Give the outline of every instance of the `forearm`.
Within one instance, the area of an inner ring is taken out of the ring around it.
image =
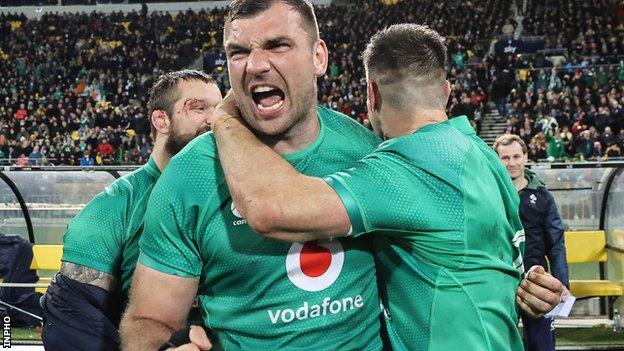
[[[120,330],[122,345],[122,350],[152,351],[157,350],[169,339],[174,330],[161,322],[151,319],[135,316],[128,312],[121,321]],[[180,329],[182,326],[178,326]]]
[[[340,200],[333,190],[321,179],[302,175],[277,153],[259,141],[251,131],[237,119],[230,118],[219,125],[214,131],[220,159],[231,194],[239,212],[257,232],[275,239],[290,241],[302,241],[346,235],[349,225],[345,210]],[[341,215],[346,219],[341,221],[332,220]]]
[[[156,350],[166,342],[174,331],[183,327],[194,298],[197,292],[198,280],[170,275],[154,270],[138,262],[134,273],[128,308],[120,324],[120,333],[124,350]]]
[[[252,209],[264,199],[275,194],[287,193],[295,190],[293,186],[293,179],[298,178],[299,174],[291,165],[278,154],[258,140],[254,134],[241,122],[234,118],[229,118],[221,123],[214,131],[215,138],[217,142],[220,161],[233,199],[240,213],[245,216],[247,209]]]

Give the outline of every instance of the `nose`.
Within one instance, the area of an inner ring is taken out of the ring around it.
[[[257,75],[261,75],[269,71],[271,67],[269,60],[264,50],[259,49],[255,49],[250,52],[247,63],[246,70],[247,74]]]

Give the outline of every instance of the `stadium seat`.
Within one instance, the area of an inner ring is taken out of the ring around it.
[[[46,271],[54,273],[58,272],[60,270],[63,245],[33,245],[33,258],[29,269],[40,271]],[[41,277],[37,283],[4,283],[2,279],[0,279],[0,287],[4,286],[9,287],[9,286],[16,287],[35,287],[35,291],[42,293],[46,292],[47,288],[50,284],[52,279],[51,277]]]
[[[63,245],[33,245],[33,259],[30,268],[34,270],[52,271],[56,272],[60,270]],[[52,279],[43,277],[39,280],[37,284],[44,284],[49,285]],[[48,289],[44,287],[36,287],[35,291],[43,293]]]
[[[615,283],[605,279],[604,263],[607,261],[606,240],[604,231],[574,231],[570,232],[565,232],[565,242],[567,254],[567,260],[569,264],[578,263],[598,263],[600,272],[600,280],[570,280],[570,290],[571,294],[578,298],[603,297],[613,300],[623,294],[623,290],[621,284]]]

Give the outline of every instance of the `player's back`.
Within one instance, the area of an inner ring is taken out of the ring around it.
[[[442,350],[459,349],[500,350],[519,349],[522,345],[516,326],[515,295],[520,273],[516,264],[521,252],[516,245],[516,233],[522,234],[517,211],[517,196],[498,159],[489,154],[487,148],[474,133],[466,118],[462,117],[424,127],[412,134],[387,141],[369,157],[369,169],[377,169],[379,181],[393,184],[384,186],[385,190],[376,205],[385,208],[366,212],[366,220],[373,225],[382,295],[390,313],[396,334],[406,348],[417,350]]]
[[[172,160],[154,192],[154,203],[166,207],[173,206],[173,214],[164,209],[152,213],[177,226],[143,238],[141,244],[141,262],[162,272],[200,279],[199,300],[203,310],[205,324],[214,330],[216,349],[262,349],[305,350],[380,349],[379,328],[379,305],[372,252],[367,241],[350,238],[324,242],[288,243],[267,239],[254,232],[234,207],[218,159],[213,136],[209,133],[197,139]],[[377,147],[378,139],[355,122],[333,111],[318,107],[321,128],[319,136],[312,144],[300,151],[283,156],[301,172],[314,176],[322,176],[349,166]],[[152,232],[152,228],[151,219],[147,223],[146,234]],[[161,234],[168,246],[155,241]],[[172,196],[174,201],[169,205],[164,198]],[[181,236],[171,236],[172,231],[182,232]]]

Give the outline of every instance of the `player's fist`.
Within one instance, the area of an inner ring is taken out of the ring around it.
[[[541,317],[556,307],[561,301],[565,288],[561,282],[547,273],[542,266],[537,265],[530,268],[517,290],[516,301],[520,308],[530,316],[536,318]]]
[[[218,104],[213,113],[210,121],[211,129],[216,130],[221,123],[228,119],[233,118],[239,120],[241,120],[240,112],[237,106],[235,97],[234,93],[232,89],[230,89],[221,102]]]

